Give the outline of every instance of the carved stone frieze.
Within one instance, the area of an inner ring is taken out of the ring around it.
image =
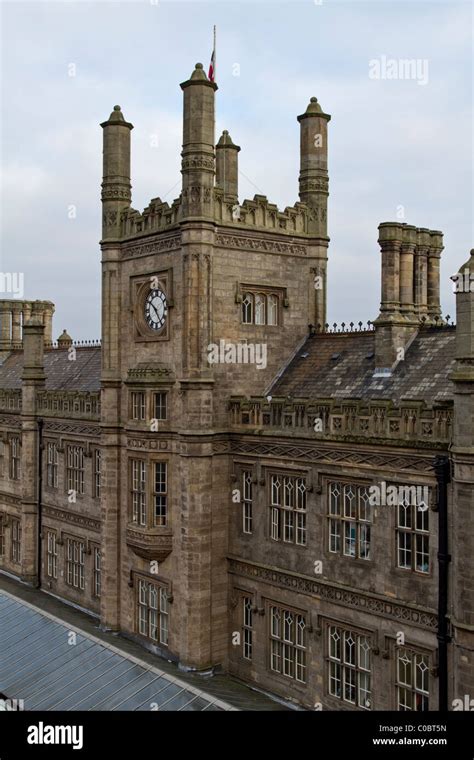
[[[437,628],[437,616],[435,612],[428,609],[423,609],[371,594],[344,588],[288,572],[270,568],[260,565],[231,558],[229,562],[229,569],[230,573],[250,578],[311,596],[350,608],[403,622],[435,632]]]

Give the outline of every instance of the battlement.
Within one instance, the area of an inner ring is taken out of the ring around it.
[[[149,204],[141,213],[133,208],[129,208],[121,214],[120,221],[121,225],[120,230],[122,238],[128,238],[153,232],[160,232],[165,231],[173,227],[180,221],[181,199],[175,199],[170,206],[167,202],[162,202],[160,198],[156,198],[151,200]]]
[[[217,188],[214,191],[215,205],[214,203],[215,219],[219,224],[264,229],[274,232],[296,235],[310,235],[309,223],[311,219],[311,211],[306,204],[299,202],[287,207],[282,211],[278,209],[277,205],[269,202],[266,196],[256,194],[252,200],[246,198],[241,204],[229,202],[221,189]]]
[[[165,231],[184,221],[209,221],[224,225],[265,230],[286,234],[309,236],[327,247],[327,200],[329,193],[329,181],[327,168],[329,115],[324,113],[316,98],[311,98],[305,112],[296,118],[300,126],[300,152],[299,201],[281,211],[263,195],[259,194],[238,204],[238,155],[240,147],[234,144],[227,130],[215,142],[215,83],[208,80],[201,64],[197,64],[190,78],[181,84],[184,95],[182,157],[181,169],[182,183],[180,196],[170,204],[156,197],[141,213],[131,207],[131,132],[133,125],[126,121],[120,107],[115,106],[108,120],[102,123],[103,133],[103,166],[102,199],[103,241],[128,239],[147,234]]]
[[[453,412],[453,402],[431,406],[422,401],[411,401],[396,406],[390,401],[363,402],[352,399],[289,399],[285,397],[254,397],[231,397],[229,401],[230,423],[232,427],[256,433],[266,431],[299,437],[303,436],[321,440],[332,439],[384,441],[393,445],[406,445],[410,441],[415,446],[445,447],[451,441]]]

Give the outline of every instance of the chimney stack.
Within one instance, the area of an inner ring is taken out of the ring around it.
[[[324,113],[316,98],[312,97],[305,113],[297,117],[300,127],[300,156],[299,197],[301,202],[307,204],[310,210],[308,232],[319,238],[327,239],[327,201],[329,193],[329,182],[327,165],[328,153],[328,131],[327,126],[332,116]]]
[[[443,248],[441,232],[416,227],[403,223],[387,222],[379,224],[379,242],[382,254],[382,291],[380,315],[374,323],[376,332],[375,339],[376,369],[380,374],[387,374],[401,358],[409,340],[417,331],[422,319],[428,324],[440,323],[439,259]]]
[[[184,93],[183,120],[182,179],[182,219],[213,219],[213,194],[215,174],[215,138],[214,133],[215,111],[215,93],[218,85],[208,80],[201,63],[197,63],[190,79],[180,85]]]
[[[133,125],[125,121],[120,106],[116,105],[107,121],[100,124],[103,129],[103,172],[102,191],[101,196],[103,209],[102,240],[120,238],[120,217],[123,210],[129,208],[131,203],[130,158],[131,132]]]
[[[234,144],[227,130],[224,130],[216,146],[216,186],[224,191],[224,197],[233,201],[238,202],[238,154],[240,147]]]

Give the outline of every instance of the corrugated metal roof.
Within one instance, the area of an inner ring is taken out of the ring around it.
[[[0,692],[10,699],[23,700],[25,710],[60,710],[173,711],[224,711],[237,709],[227,703],[217,699],[130,655],[22,601],[0,590]]]

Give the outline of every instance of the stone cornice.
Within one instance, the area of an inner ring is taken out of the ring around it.
[[[318,441],[320,445],[308,443],[300,439],[290,441],[283,439],[278,440],[258,439],[249,436],[235,437],[231,436],[227,441],[216,441],[213,446],[213,453],[218,454],[228,453],[257,457],[272,457],[282,459],[305,461],[311,464],[338,465],[364,467],[370,470],[381,468],[397,471],[411,471],[433,475],[432,454],[423,455],[415,451],[403,452],[372,450],[368,447],[354,449],[353,445],[346,448]]]
[[[237,231],[234,233],[230,232],[216,232],[215,245],[225,248],[239,249],[267,253],[296,256],[307,256],[308,250],[307,244],[302,240],[297,242],[292,240],[284,239],[276,239],[272,238],[267,235],[243,234]]]
[[[69,510],[60,509],[47,505],[43,505],[42,510],[44,516],[74,525],[90,529],[96,532],[100,532],[101,528],[101,521],[92,517]]]
[[[317,598],[352,609],[402,622],[435,632],[437,628],[437,615],[433,610],[403,603],[380,595],[361,591],[318,580],[258,563],[250,562],[228,555],[229,573],[249,578]]]
[[[45,433],[54,432],[66,434],[70,433],[75,436],[94,437],[99,437],[101,433],[99,425],[83,425],[80,420],[68,422],[56,422],[49,419],[45,421],[44,429]]]

